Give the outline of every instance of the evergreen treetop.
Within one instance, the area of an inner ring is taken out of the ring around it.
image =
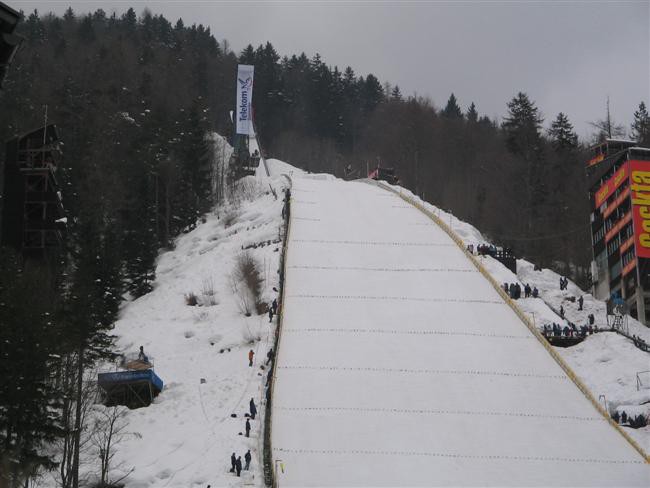
[[[448,118],[461,118],[463,117],[461,109],[454,94],[452,92],[444,109],[442,112],[442,115]]]

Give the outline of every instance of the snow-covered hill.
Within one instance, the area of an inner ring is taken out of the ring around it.
[[[273,411],[273,455],[284,463],[285,471],[278,474],[280,486],[419,486],[432,485],[475,486],[646,486],[650,474],[642,456],[616,431],[582,393],[452,239],[428,217],[393,193],[368,185],[309,175],[293,179],[292,219],[288,247],[283,329],[279,348]],[[485,242],[477,231],[441,213],[441,217],[466,239]],[[500,280],[500,269],[489,267]]]
[[[261,415],[254,422],[250,439],[241,435],[250,397],[261,407],[267,370],[262,368],[275,325],[265,316],[243,317],[230,278],[237,257],[245,246],[261,263],[265,273],[264,301],[273,301],[278,278],[282,193],[290,175],[296,183],[293,193],[292,234],[288,279],[290,295],[285,304],[285,325],[274,422],[274,457],[283,461],[287,472],[279,475],[280,483],[333,484],[428,484],[497,479],[500,471],[510,472],[512,463],[491,464],[484,456],[497,446],[505,457],[509,448],[531,466],[526,478],[510,473],[510,484],[558,483],[562,478],[545,478],[536,456],[558,469],[562,456],[584,461],[576,472],[601,473],[599,465],[608,468],[600,484],[635,484],[639,479],[636,462],[619,464],[630,477],[622,476],[617,463],[595,461],[619,460],[619,447],[602,446],[604,421],[573,397],[568,403],[564,393],[531,384],[521,385],[519,397],[511,399],[501,376],[476,375],[466,390],[455,392],[425,373],[430,370],[523,371],[550,377],[540,383],[554,383],[555,366],[539,366],[538,350],[523,352],[533,342],[522,325],[510,328],[501,305],[485,303],[480,314],[466,304],[474,300],[493,300],[488,287],[478,293],[467,281],[476,279],[470,263],[458,261],[449,246],[418,245],[438,236],[432,222],[390,193],[359,183],[344,183],[327,175],[307,175],[287,163],[267,159],[270,179],[261,166],[256,178],[247,178],[238,205],[207,216],[195,230],[179,238],[173,248],[158,259],[155,288],[150,294],[125,304],[115,330],[120,350],[133,353],[141,345],[154,360],[157,374],[165,381],[165,389],[150,407],[125,412],[126,436],[115,447],[113,480],[127,473],[126,486],[142,488],[262,485]],[[635,373],[647,364],[647,356],[618,335],[603,332],[572,348],[558,350],[596,396],[603,394],[611,407],[648,401],[644,392],[636,392]],[[491,257],[481,257],[484,265],[498,282],[518,280],[538,287],[542,298],[519,300],[520,307],[534,315],[538,324],[560,320],[551,309],[563,304],[569,318],[580,325],[591,312],[603,323],[605,306],[570,283],[568,291],[559,292],[559,276],[548,270],[537,272],[529,262],[518,261],[518,278]],[[488,242],[477,229],[430,205],[422,204],[439,215],[468,245]],[[559,447],[540,435],[574,431],[575,437],[590,445],[589,452]],[[253,454],[252,470],[239,479],[228,472],[232,451],[243,457],[248,448]],[[466,465],[459,459],[442,455],[457,444],[457,431],[462,433],[459,439],[482,454]],[[333,446],[349,435],[354,439],[345,442],[349,455],[318,456],[323,434]],[[509,435],[481,445],[480,437],[499,424]],[[307,453],[292,453],[288,442],[298,433],[307,440]],[[430,419],[461,404],[465,412],[438,424]],[[349,297],[362,294],[385,298],[365,301],[361,312],[353,310]],[[424,456],[418,447],[434,441],[442,458]],[[629,432],[648,450],[649,427]],[[494,423],[496,407],[523,415]],[[342,373],[351,368],[374,370],[374,379]],[[92,447],[85,454],[87,475],[97,470]],[[362,452],[368,444],[373,451],[384,450],[379,464]],[[585,294],[584,313],[566,298]],[[336,428],[336,418],[344,412],[347,418],[343,436]],[[631,322],[631,330],[650,341],[647,329]],[[185,296],[194,292],[203,306],[187,306]],[[325,309],[317,307],[320,295],[334,295]],[[408,379],[394,370],[422,370]],[[256,365],[249,369],[247,355],[252,347]],[[582,398],[569,382],[557,380],[565,387]],[[421,295],[410,294],[413,277]],[[440,469],[422,470],[421,460]],[[442,268],[454,270],[440,281]],[[445,477],[456,471],[466,478]],[[586,476],[572,484],[589,484]],[[363,406],[351,405],[360,395]],[[442,264],[427,259],[443,256]],[[322,370],[322,366],[334,366],[338,371]],[[396,460],[409,451],[406,462]],[[313,365],[317,370],[293,367]],[[524,421],[532,411],[534,421]]]
[[[154,291],[125,305],[114,331],[118,338],[117,347],[124,352],[136,352],[141,344],[155,363],[155,370],[165,383],[164,390],[147,409],[125,410],[126,435],[115,447],[112,480],[130,472],[124,481],[129,488],[179,488],[217,486],[263,485],[261,461],[261,427],[263,412],[252,423],[251,438],[242,436],[250,399],[260,406],[267,374],[263,368],[275,325],[264,314],[244,317],[230,279],[237,258],[245,247],[260,264],[264,279],[263,301],[269,303],[276,297],[279,257],[282,244],[279,240],[284,189],[288,180],[280,176],[263,180],[249,177],[242,181],[237,202],[219,212],[208,215],[197,228],[177,240],[173,250],[164,253],[158,258]],[[230,454],[234,452],[243,459],[248,448],[253,457],[250,471],[237,478],[230,473]],[[187,306],[186,296],[193,292],[202,306]],[[248,353],[251,348],[255,352],[254,367],[248,366]],[[87,461],[94,461],[95,452],[92,448],[86,453]],[[86,465],[88,475],[97,470],[95,463]]]

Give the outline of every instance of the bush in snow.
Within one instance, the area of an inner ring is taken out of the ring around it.
[[[198,303],[198,298],[196,294],[192,292],[191,292],[185,295],[185,301],[188,306],[196,306]]]
[[[231,207],[223,214],[222,221],[223,219],[224,228],[227,228],[234,224],[238,217],[238,213],[237,208],[233,207]]]
[[[261,341],[261,334],[252,332],[248,326],[247,326],[243,329],[242,333],[245,344],[252,344],[257,341]]]
[[[199,299],[199,304],[203,306],[213,306],[217,304],[216,294],[214,290],[214,283],[212,278],[207,278],[203,280],[201,295]]]
[[[237,299],[238,306],[241,312],[248,316],[252,315],[252,312],[263,313],[264,305],[261,300],[263,277],[261,268],[258,262],[250,252],[244,251],[237,256],[231,277],[231,286],[233,293]]]
[[[232,187],[229,200],[234,203],[239,204],[243,201],[252,201],[258,198],[265,190],[261,183],[253,176],[247,176],[235,182]]]

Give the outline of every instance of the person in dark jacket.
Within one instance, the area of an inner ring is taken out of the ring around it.
[[[244,470],[249,470],[252,457],[249,449],[246,453],[244,457],[245,457],[245,463]]]
[[[593,314],[590,314],[588,315],[589,325],[593,326],[595,321],[595,318]]]
[[[563,318],[564,318],[565,312],[563,307],[561,304],[560,311],[560,317]]]
[[[269,322],[272,322],[273,317],[274,313],[272,308],[269,308],[268,314],[269,316]]]
[[[251,428],[250,421],[248,418],[246,419],[245,430],[246,434],[245,435],[246,437],[250,437],[250,432]]]
[[[583,309],[583,303],[584,301],[582,296],[580,296],[578,300],[579,310],[580,311],[584,310]]]
[[[242,467],[241,456],[239,456],[236,461],[236,473],[238,477],[240,477],[242,469]]]
[[[253,398],[251,398],[249,405],[250,411],[250,415],[252,419],[255,419],[255,417],[257,413],[257,409]]]
[[[535,298],[537,298],[539,293],[538,289],[535,287],[533,287],[532,293],[532,297]]]
[[[267,365],[272,361],[274,357],[274,352],[272,347],[268,352],[267,355],[267,359],[266,363]]]
[[[231,467],[230,472],[233,473],[235,472],[236,468],[236,456],[234,452],[233,452],[231,456]]]
[[[277,310],[278,304],[277,299],[274,299],[272,303],[272,305],[271,309],[272,309],[274,314],[277,314]]]

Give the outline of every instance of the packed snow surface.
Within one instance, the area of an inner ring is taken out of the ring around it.
[[[422,213],[393,194],[371,185],[344,182],[327,176],[294,174],[283,322],[274,394],[272,439],[275,459],[285,467],[277,472],[279,486],[408,486],[441,485],[522,486],[647,486],[650,479],[647,464],[632,446],[604,419],[447,234]]]
[[[270,324],[267,315],[244,316],[231,279],[235,263],[245,247],[257,261],[264,280],[262,300],[269,303],[277,296],[272,287],[278,286],[282,190],[287,184],[286,177],[258,180],[248,177],[243,180],[228,206],[206,216],[196,229],[178,238],[172,250],[162,253],[158,259],[153,292],[125,304],[115,328],[118,349],[126,353],[137,352],[140,345],[154,362],[156,374],[165,382],[163,391],[149,407],[130,410],[123,408],[124,416],[119,423],[125,425],[122,438],[113,447],[115,454],[111,467],[111,479],[116,480],[127,474],[123,482],[129,488],[196,488],[251,485],[263,486],[262,465],[262,428],[266,354],[272,343],[275,320]],[[251,469],[238,478],[229,472],[231,452],[243,458],[249,448],[252,455]],[[84,455],[84,472],[90,480],[98,470],[97,453],[91,447]],[[259,414],[251,423],[251,437],[244,437],[245,419],[251,397],[256,402]],[[186,297],[192,293],[197,296],[198,306],[187,305]],[[253,368],[248,365],[248,352],[254,350]],[[107,364],[104,370],[115,370]]]

